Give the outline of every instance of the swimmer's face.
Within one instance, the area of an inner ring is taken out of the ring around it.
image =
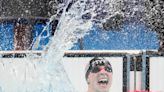
[[[89,84],[89,88],[90,86],[94,91],[95,92],[108,92],[110,87],[111,87],[112,81],[112,73],[113,75],[111,68],[111,66],[105,66],[107,65],[103,66],[95,66],[92,71],[93,72],[90,72],[88,76],[88,80],[87,80]]]

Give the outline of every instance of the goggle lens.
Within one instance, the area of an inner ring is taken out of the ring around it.
[[[91,71],[93,73],[97,73],[101,71],[103,69],[99,67],[101,66],[96,66],[92,68]],[[104,70],[110,73],[112,72],[112,68],[108,66],[106,66],[105,65]]]

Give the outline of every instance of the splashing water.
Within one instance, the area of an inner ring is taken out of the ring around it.
[[[51,43],[48,47],[48,52],[45,56],[48,62],[48,65],[46,65],[45,71],[49,73],[48,74],[51,80],[49,80],[52,85],[51,85],[55,92],[73,92],[75,91],[70,82],[64,69],[62,62],[64,51],[70,49],[77,40],[82,37],[91,29],[93,25],[97,25],[101,26],[101,23],[105,22],[106,18],[110,15],[108,11],[111,13],[112,10],[111,5],[116,2],[110,3],[109,0],[82,0],[74,1],[68,0],[66,3],[65,7],[63,8],[63,12],[61,15],[60,20],[57,27],[56,31],[53,38],[51,39]],[[71,6],[70,8],[70,4],[71,2]],[[45,83],[50,83],[48,82],[47,82]],[[63,88],[64,86],[64,90]]]
[[[69,5],[70,1],[68,1],[61,16],[58,26],[53,38],[52,37],[51,43],[48,49],[48,53],[47,53],[46,57],[49,63],[48,64],[46,69],[50,74],[49,73],[50,77],[53,77],[53,80],[50,80],[52,85],[53,89],[58,92],[73,92],[75,91],[71,85],[71,84],[67,76],[62,63],[63,56],[65,51],[71,48],[73,45],[77,40],[79,38],[83,37],[92,27],[95,23],[102,23],[105,19],[106,16],[98,17],[98,13],[101,13],[97,11],[96,11],[99,5],[100,10],[102,10],[106,12],[106,15],[108,15],[106,11],[109,9],[106,5],[110,3],[104,0],[94,1],[96,0],[80,0],[73,3],[69,10],[67,6]],[[100,7],[104,6],[107,8],[102,8]],[[96,5],[96,2],[98,2],[100,3]],[[64,90],[62,87],[60,86],[64,86]]]
[[[33,58],[30,58],[31,54],[30,54],[26,56],[30,56],[28,58],[20,59],[16,59],[16,62],[12,62],[12,60],[9,62],[1,62],[0,66],[3,66],[3,69],[0,69],[1,72],[4,72],[5,75],[0,77],[2,80],[0,84],[0,92],[75,92],[75,91],[69,80],[62,64],[64,52],[72,47],[75,42],[80,38],[84,36],[92,27],[93,25],[97,25],[101,27],[101,24],[105,21],[108,16],[115,13],[116,9],[111,6],[116,5],[116,1],[120,1],[118,0],[113,1],[105,0],[68,0],[64,1],[60,4],[58,6],[57,14],[52,16],[46,26],[43,30],[41,34],[44,32],[55,18],[59,18],[59,22],[57,26],[57,28],[49,44],[47,45],[42,57],[41,62],[34,62]],[[36,44],[41,39],[41,35],[37,39]],[[4,77],[7,76],[13,76],[9,79]],[[12,67],[8,70],[7,67]],[[7,69],[8,71],[5,70]]]
[[[120,19],[124,18],[129,19],[136,17],[137,20],[140,19],[140,21],[147,21],[148,25],[154,27],[152,20],[154,21],[154,17],[159,12],[155,10],[160,7],[159,4],[155,5],[154,8],[147,7],[143,6],[150,3],[146,3],[148,0],[143,0],[146,4],[141,3],[141,4],[136,5],[136,0],[122,0],[128,3],[122,7],[121,0],[51,0],[49,3],[50,5],[58,1],[62,2],[53,5],[57,10],[53,9],[56,14],[52,16],[40,35],[37,39],[35,44],[38,45],[41,38],[42,39],[41,35],[51,24],[54,19],[59,19],[59,24],[58,22],[57,28],[51,40],[44,50],[45,50],[41,59],[36,61],[40,62],[35,62],[35,57],[27,54],[28,58],[19,58],[15,59],[15,58],[3,60],[0,63],[0,71],[2,75],[0,77],[0,92],[76,92],[76,91],[71,84],[62,64],[63,60],[63,56],[65,51],[71,48],[78,38],[80,38],[87,34],[88,31],[92,29],[93,26],[97,26],[102,27],[101,23],[106,22],[106,19],[111,19],[115,22],[115,17],[117,17],[116,19]],[[115,28],[116,23],[120,23],[119,21],[115,23],[114,23],[108,22],[107,28],[111,26]],[[161,18],[159,15],[155,20]],[[122,10],[121,12],[121,8],[124,8]],[[14,62],[11,60],[15,60]],[[162,27],[161,25],[158,26]]]

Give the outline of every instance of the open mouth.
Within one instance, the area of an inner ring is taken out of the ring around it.
[[[105,78],[103,79],[99,79],[98,82],[99,85],[107,85],[109,81],[109,80]]]

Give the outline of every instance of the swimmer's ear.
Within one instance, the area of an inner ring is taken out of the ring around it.
[[[87,79],[87,83],[90,84],[89,79]]]

